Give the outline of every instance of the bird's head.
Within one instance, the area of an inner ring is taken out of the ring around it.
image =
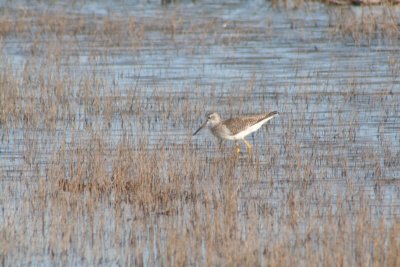
[[[202,129],[206,126],[207,126],[210,128],[211,128],[215,126],[221,122],[221,119],[218,113],[214,112],[210,112],[212,113],[207,113],[206,116],[207,120],[195,131],[193,135],[195,135]]]

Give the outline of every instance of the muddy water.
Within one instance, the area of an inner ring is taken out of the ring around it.
[[[110,96],[115,115],[108,119],[89,110],[79,100],[80,84],[73,84],[69,101],[75,118],[57,121],[55,129],[49,130],[44,126],[31,130],[23,123],[2,132],[0,167],[2,175],[2,194],[6,195],[6,190],[13,190],[15,199],[9,203],[2,199],[1,223],[5,226],[8,216],[13,213],[15,220],[26,215],[13,211],[19,209],[18,196],[26,193],[25,185],[44,175],[53,155],[46,153],[66,140],[72,139],[89,124],[108,133],[111,151],[125,135],[134,140],[146,139],[149,151],[156,149],[161,139],[164,146],[176,147],[190,142],[192,149],[199,153],[204,164],[230,155],[234,145],[226,141],[221,147],[206,130],[195,137],[190,136],[203,120],[206,111],[216,110],[225,118],[239,114],[277,110],[281,115],[247,139],[254,144],[254,156],[260,178],[256,181],[239,180],[240,186],[238,205],[239,220],[246,226],[246,206],[266,206],[279,223],[279,210],[288,192],[307,183],[312,188],[305,197],[310,210],[324,208],[336,209],[337,197],[350,190],[345,196],[355,196],[354,206],[360,205],[360,194],[370,200],[370,215],[393,223],[400,214],[400,167],[398,156],[400,152],[400,50],[396,40],[388,38],[356,38],[348,35],[340,36],[335,16],[344,11],[339,7],[329,7],[314,2],[301,9],[272,8],[269,2],[257,1],[216,4],[212,1],[200,4],[188,2],[163,6],[158,3],[139,2],[134,4],[105,1],[100,3],[88,3],[69,6],[38,4],[33,9],[65,10],[66,14],[84,16],[95,25],[111,15],[122,19],[131,18],[139,25],[145,25],[145,37],[137,44],[129,36],[113,37],[106,43],[104,38],[97,39],[90,35],[66,36],[72,45],[62,47],[62,62],[60,70],[79,82],[88,74],[101,81],[98,92],[104,102]],[[17,72],[30,60],[38,64],[45,61],[46,49],[54,36],[39,41],[37,54],[31,58],[32,37],[11,35],[2,40],[3,55]],[[164,220],[154,219],[153,225],[143,225],[140,231],[134,231],[137,240],[143,241],[143,261],[148,262],[165,249]],[[110,219],[105,229],[111,231],[120,225],[122,232],[134,232],[121,222]],[[87,260],[80,261],[76,251],[66,258],[69,263],[92,263],[90,253]],[[363,15],[363,7],[344,7],[357,18]],[[238,165],[241,171],[249,167],[246,154],[242,152]],[[327,194],[326,204],[313,203],[314,195]],[[118,258],[120,250],[103,251],[107,259]],[[129,99],[138,99],[130,113],[123,113]],[[32,256],[34,263],[52,264],[51,259]],[[122,211],[126,220],[133,220],[134,216],[125,206]],[[28,145],[36,145],[36,156],[29,155]],[[19,9],[22,5],[6,2],[7,7]],[[112,216],[115,211],[108,206],[102,211]],[[93,221],[104,219],[100,213],[95,213]],[[122,237],[122,247],[130,242]],[[207,258],[206,252],[202,252],[201,258]],[[84,244],[86,253],[91,250]],[[44,237],[38,243],[47,242]],[[77,231],[85,232],[84,226]]]

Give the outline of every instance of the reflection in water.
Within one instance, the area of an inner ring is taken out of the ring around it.
[[[22,10],[16,4],[8,3],[4,9],[2,40],[0,142],[1,210],[0,223],[4,238],[5,264],[53,265],[60,262],[70,265],[133,265],[229,265],[234,262],[244,265],[294,265],[287,258],[294,258],[307,265],[312,262],[370,265],[368,253],[393,240],[400,211],[399,170],[399,101],[400,97],[398,47],[395,38],[384,32],[381,24],[374,24],[381,32],[372,38],[365,21],[355,30],[340,20],[341,9],[312,2],[297,9],[273,8],[266,1],[234,2],[228,4],[184,2],[161,6],[159,2],[119,3],[104,1],[100,3],[78,3],[74,6],[65,6],[61,3],[36,5]],[[280,115],[248,139],[253,145],[252,160],[244,153],[236,157],[232,143],[225,142],[220,146],[211,136],[200,132],[195,139],[191,136],[207,111],[216,111],[226,118],[278,109]],[[352,9],[356,20],[359,13],[367,11],[360,7]],[[326,251],[344,258],[330,261]],[[382,255],[399,255],[383,248]]]

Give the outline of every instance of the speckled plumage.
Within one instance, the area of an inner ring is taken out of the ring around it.
[[[251,150],[251,146],[249,142],[245,140],[245,136],[251,133],[256,131],[264,124],[278,114],[278,112],[274,111],[267,113],[233,118],[222,121],[219,115],[215,112],[207,114],[207,121],[200,126],[193,135],[196,135],[200,130],[206,126],[209,128],[213,135],[221,139],[232,140],[236,141],[239,140],[243,140],[247,147],[250,155]],[[240,151],[239,147],[237,147],[237,151]]]
[[[276,111],[268,113],[246,116],[235,118],[228,119],[222,122],[222,124],[226,126],[233,136],[243,131],[253,125],[263,120],[272,116],[277,115]]]

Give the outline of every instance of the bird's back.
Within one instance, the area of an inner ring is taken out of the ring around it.
[[[232,135],[235,135],[262,121],[272,117],[279,114],[275,111],[263,114],[252,115],[235,118],[228,119],[222,122],[228,129]]]

